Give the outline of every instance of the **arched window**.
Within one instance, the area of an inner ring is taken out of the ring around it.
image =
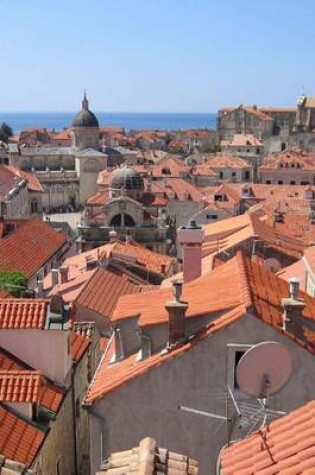
[[[117,227],[133,227],[135,226],[135,222],[133,218],[128,214],[116,214],[112,219],[110,223],[110,226]]]

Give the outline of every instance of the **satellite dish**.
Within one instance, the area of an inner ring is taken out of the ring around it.
[[[292,358],[287,348],[282,344],[275,342],[264,342],[256,345],[248,350],[241,358],[237,367],[236,375],[236,379],[240,389],[245,393],[256,398],[261,399],[265,398],[279,391],[287,382],[291,375],[293,367],[293,363]]]

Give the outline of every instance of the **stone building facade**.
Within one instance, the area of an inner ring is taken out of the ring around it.
[[[86,94],[82,101],[82,108],[74,118],[70,132],[71,146],[43,146],[9,147],[3,162],[25,171],[32,171],[38,178],[44,190],[43,199],[43,206],[47,212],[68,208],[72,210],[80,206],[91,196],[97,192],[96,182],[98,173],[107,167],[107,155],[99,151],[99,125],[96,116],[90,111]]]

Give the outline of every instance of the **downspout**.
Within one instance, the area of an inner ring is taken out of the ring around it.
[[[77,437],[76,428],[77,430],[76,423],[76,414],[75,393],[75,381],[74,377],[75,373],[75,367],[76,367],[75,363],[73,363],[71,369],[71,393],[72,409],[72,413],[73,417],[72,422],[73,437],[74,443],[74,463],[75,475],[78,475],[78,470],[77,451]]]

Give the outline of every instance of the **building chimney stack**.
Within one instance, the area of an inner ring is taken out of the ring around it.
[[[53,289],[58,283],[58,269],[53,268],[52,270],[51,268],[51,285]]]
[[[109,231],[109,241],[112,243],[117,241],[117,232],[113,229]]]
[[[174,301],[166,302],[165,307],[168,313],[169,317],[169,323],[168,327],[169,333],[169,346],[173,345],[179,342],[185,338],[185,315],[188,308],[188,303],[181,300],[183,281],[178,280],[173,283],[173,287]]]
[[[59,269],[60,275],[60,279],[62,284],[67,283],[69,279],[69,267],[67,266],[61,266]]]
[[[190,220],[187,227],[183,227],[179,228],[177,234],[179,243],[182,247],[183,265],[183,272],[184,282],[186,283],[195,279],[201,276],[202,268],[202,244],[204,236],[204,232],[201,227],[197,226],[196,222],[194,220]]]
[[[283,317],[283,330],[288,331],[293,334],[302,338],[303,334],[303,316],[302,312],[306,304],[304,299],[298,297],[299,290],[299,286],[300,282],[298,278],[292,277],[289,281],[289,287],[290,297],[282,299]]]
[[[121,331],[119,328],[114,328],[114,342],[113,340],[114,346],[114,353],[110,362],[111,364],[116,363],[124,359],[124,352]]]

